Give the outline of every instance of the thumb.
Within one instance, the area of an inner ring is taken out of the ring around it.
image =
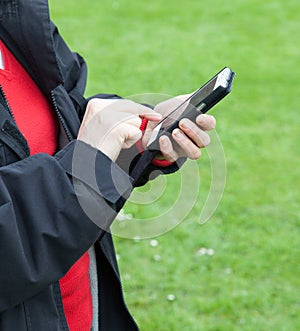
[[[138,128],[132,125],[125,123],[124,123],[120,129],[120,134],[122,135],[123,139],[122,149],[127,149],[133,146],[138,140],[142,138],[142,131]]]

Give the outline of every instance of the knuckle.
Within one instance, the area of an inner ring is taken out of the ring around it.
[[[93,112],[97,110],[98,110],[99,106],[99,100],[96,98],[94,98],[90,100],[89,101],[87,105],[87,111],[89,111]]]
[[[164,152],[163,155],[166,160],[170,162],[175,162],[177,159],[176,155],[173,154],[175,153],[169,152]]]
[[[195,146],[185,146],[184,150],[183,148],[184,155],[188,157],[189,159],[194,160],[198,159],[200,157],[201,153],[200,148],[198,148],[194,145]]]
[[[142,134],[141,130],[137,129],[133,131],[132,134],[132,139],[133,137],[136,141],[139,140],[141,137],[142,139]]]
[[[92,106],[96,104],[97,103],[97,99],[95,98],[93,98],[89,100],[87,106]]]
[[[141,118],[139,116],[130,114],[126,114],[125,116],[124,114],[124,121],[136,127],[140,127],[140,126],[142,122]]]
[[[167,161],[171,162],[175,162],[177,159],[178,158],[174,155],[170,156],[168,159],[167,157]]]
[[[142,119],[138,116],[135,118],[135,125],[137,128],[141,128],[140,127],[142,123]]]
[[[199,150],[194,150],[196,151],[192,152],[189,158],[193,160],[197,160],[201,155],[201,151],[198,149]]]
[[[203,147],[207,147],[210,143],[211,139],[210,141],[210,136],[207,134],[205,134],[200,138],[201,144]]]

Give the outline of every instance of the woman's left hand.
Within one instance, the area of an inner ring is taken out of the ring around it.
[[[177,144],[177,146],[172,144],[171,140],[165,135],[160,137],[159,142],[160,150],[163,158],[171,162],[175,162],[179,157],[187,157],[194,160],[199,158],[201,155],[201,149],[209,145],[210,141],[210,137],[206,131],[209,131],[214,129],[216,125],[216,120],[212,115],[204,114],[200,114],[196,119],[195,123],[184,117],[179,123],[179,128],[174,129],[172,133],[172,137]],[[178,97],[167,100],[157,105],[154,110],[161,113],[164,117],[173,109],[187,99],[189,95],[183,95]],[[143,138],[143,146],[146,147],[153,130],[157,123],[149,121]]]

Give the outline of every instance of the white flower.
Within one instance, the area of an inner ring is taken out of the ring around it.
[[[167,300],[170,301],[174,301],[176,298],[174,294],[170,294],[167,296]]]
[[[203,247],[201,248],[197,251],[197,255],[201,256],[207,254],[207,249]]]
[[[159,261],[161,260],[161,256],[157,254],[153,256],[153,259],[158,262]]]
[[[232,269],[228,267],[225,269],[225,273],[227,274],[231,274],[232,273]]]
[[[210,248],[205,248],[204,247],[200,248],[197,252],[197,255],[200,256],[206,255],[213,256],[215,252],[214,249]]]
[[[150,241],[150,246],[155,247],[159,246],[158,245],[158,241],[155,239],[154,239]]]

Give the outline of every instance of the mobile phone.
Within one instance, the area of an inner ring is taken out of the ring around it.
[[[170,137],[173,130],[178,127],[179,121],[184,118],[188,118],[194,122],[199,114],[205,113],[222,99],[230,92],[235,74],[229,67],[225,67],[213,77],[208,82],[198,89],[188,98],[184,101],[159,122],[156,127],[155,127],[147,145],[147,149],[150,151],[159,150],[159,139],[162,135],[166,135]]]

